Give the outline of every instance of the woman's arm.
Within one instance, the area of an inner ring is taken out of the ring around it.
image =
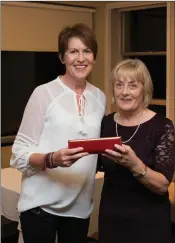
[[[155,149],[155,165],[154,170],[147,168],[147,172],[146,172],[145,176],[139,176],[137,179],[152,191],[158,194],[163,194],[167,192],[168,190],[169,185],[173,177],[173,176],[175,169],[175,131],[172,122],[169,122],[165,127],[164,133],[161,137]],[[134,174],[140,173],[142,172],[145,165],[144,165],[142,161],[138,161],[137,165],[131,169]]]
[[[45,112],[47,108],[51,101],[49,93],[43,86],[40,86],[35,89],[30,98],[25,109],[21,125],[12,148],[12,155],[10,163],[12,167],[17,169],[24,173],[28,176],[30,176],[40,171],[45,168],[46,161],[45,158],[47,152],[54,152],[52,155],[53,168],[58,166],[65,167],[69,167],[79,159],[84,156],[88,155],[88,153],[83,152],[83,148],[70,149],[64,148],[57,151],[47,151],[46,147],[46,153],[40,153],[38,150],[38,145],[40,140],[40,136],[42,132],[44,126],[45,118]]]
[[[19,169],[22,173],[26,173],[28,177],[33,174],[38,172],[38,170],[43,164],[42,160],[43,156],[42,154],[38,154],[37,158],[37,162],[38,166],[32,168],[29,161],[31,155],[37,152],[37,148],[40,137],[44,124],[44,116],[46,108],[50,101],[47,93],[43,86],[40,86],[35,89],[30,98],[25,108],[22,121],[17,135],[12,148],[12,156],[10,161],[10,165],[14,168]]]
[[[139,181],[153,192],[161,195],[167,192],[170,183],[173,177],[174,172],[175,168],[175,136],[174,127],[171,121],[171,123],[166,124],[164,133],[161,137],[155,149],[155,162],[154,169],[151,169],[145,166],[145,162],[140,160],[130,146],[124,145],[120,146],[115,144],[117,151],[106,150],[108,158],[115,160],[115,162],[127,168],[136,176]]]
[[[161,173],[153,170],[148,167],[145,168],[145,164],[140,160],[136,166],[130,169],[130,171],[135,175],[139,175],[135,177],[150,190],[155,193],[161,195],[165,194],[168,190],[169,185],[170,183],[165,176]],[[146,171],[145,175],[142,176],[143,171],[144,173],[146,168]]]
[[[50,162],[52,161],[52,167],[48,167],[50,168],[61,167],[68,167],[75,163],[77,160],[83,157],[88,155],[88,153],[87,152],[83,152],[83,148],[81,147],[77,147],[79,148],[71,148],[73,149],[64,148],[52,153],[52,159]],[[44,169],[47,167],[45,159],[45,156],[47,156],[47,154],[43,154],[35,153],[30,156],[29,161],[30,166],[34,168]]]

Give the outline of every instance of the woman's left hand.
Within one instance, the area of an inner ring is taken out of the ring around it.
[[[115,149],[116,150],[111,150],[107,149],[105,150],[105,154],[102,154],[106,157],[125,167],[128,167],[126,168],[130,169],[134,168],[138,164],[140,160],[130,146],[122,144],[122,146],[117,144],[114,145]]]

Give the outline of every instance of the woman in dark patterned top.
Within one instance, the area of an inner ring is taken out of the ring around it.
[[[119,112],[110,114],[104,117],[102,122],[101,135],[103,137],[121,136],[122,140],[122,146],[115,145],[115,150],[106,150],[104,155],[99,157],[98,169],[105,172],[104,183],[102,191],[99,215],[99,239],[100,243],[171,243],[171,237],[170,202],[169,200],[168,188],[173,176],[175,165],[175,133],[172,121],[167,118],[164,118],[147,108],[150,103],[152,96],[152,81],[149,72],[142,61],[135,59],[128,59],[120,62],[114,69],[112,73],[112,80],[115,102]]]

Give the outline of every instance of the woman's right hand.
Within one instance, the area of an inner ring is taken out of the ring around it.
[[[61,167],[69,167],[73,164],[79,159],[83,157],[88,155],[90,153],[84,152],[82,147],[77,147],[79,148],[74,148],[70,149],[66,148],[61,149],[55,152],[54,153],[52,157],[53,161],[54,164]]]

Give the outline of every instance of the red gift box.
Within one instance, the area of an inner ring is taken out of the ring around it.
[[[87,152],[91,154],[104,153],[106,149],[114,150],[114,144],[118,144],[121,145],[122,143],[121,137],[105,137],[107,138],[102,138],[88,139],[68,140],[68,148],[73,148],[82,147],[84,148],[84,152]]]

